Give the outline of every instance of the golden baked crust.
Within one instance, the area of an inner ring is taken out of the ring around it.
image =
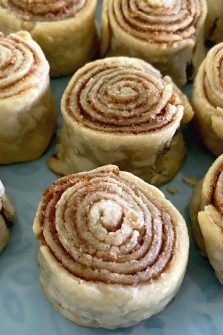
[[[163,309],[174,296],[178,290],[183,278],[187,264],[189,243],[187,229],[184,219],[174,207],[156,187],[147,184],[140,179],[129,173],[120,171],[116,166],[109,165],[91,171],[65,177],[56,181],[45,192],[37,211],[33,228],[35,234],[39,241],[38,256],[40,267],[40,279],[44,290],[51,303],[67,318],[82,326],[112,328],[131,326]]]
[[[102,14],[102,39],[101,50],[102,56],[124,56],[139,57],[152,64],[161,71],[163,75],[170,75],[173,80],[180,86],[184,85],[187,81],[189,76],[189,72],[195,73],[204,57],[204,26],[207,10],[206,0],[165,0],[159,1],[149,0],[145,1],[139,0],[104,0]]]
[[[57,173],[65,175],[73,173],[92,169],[106,164],[115,163],[122,169],[132,172],[145,180],[154,184],[160,184],[170,179],[175,175],[182,163],[185,153],[185,148],[182,135],[177,132],[181,122],[186,123],[192,118],[193,112],[186,98],[175,86],[169,77],[162,78],[161,74],[154,68],[142,60],[125,57],[115,57],[96,61],[88,64],[77,72],[71,80],[63,96],[62,103],[63,127],[58,140],[56,156],[50,157],[49,164],[50,168]]]
[[[48,145],[54,131],[56,123],[56,117],[55,108],[50,88],[49,73],[49,66],[41,49],[31,37],[28,32],[21,32],[7,36],[0,34],[0,133],[0,164],[7,164],[36,159],[44,152]]]
[[[27,0],[23,1],[17,0],[10,1],[6,0],[0,0],[0,31],[6,34],[22,30],[26,30],[30,32],[33,38],[42,48],[50,65],[50,74],[53,76],[59,76],[72,74],[80,67],[93,58],[96,53],[98,48],[98,44],[96,31],[95,18],[94,18],[97,0],[81,0],[57,1],[45,0],[41,1],[37,0],[31,1]]]

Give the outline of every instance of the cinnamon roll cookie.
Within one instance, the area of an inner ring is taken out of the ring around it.
[[[56,122],[56,115],[52,95],[50,90],[49,71],[49,67],[44,55],[37,43],[33,41],[29,33],[25,32],[21,32],[5,37],[0,33],[0,164],[6,164],[36,159],[43,153],[48,145],[54,131]]]
[[[16,217],[15,212],[10,200],[9,199],[6,195],[5,193],[5,189],[1,181],[0,179],[0,254],[8,242],[9,236],[9,231],[8,227],[9,223],[11,223],[15,221]]]
[[[183,279],[187,263],[189,243],[186,225],[183,218],[170,202],[166,200],[162,192],[129,173],[119,171],[118,167],[109,165],[95,170],[65,177],[56,181],[45,191],[37,212],[34,224],[34,233],[39,241],[38,254],[38,259],[40,266],[40,279],[45,293],[49,300],[60,313],[67,318],[82,326],[112,328],[131,326],[161,311],[171,300],[177,292]]]
[[[211,264],[215,271],[217,277],[223,285],[223,225],[222,221],[223,211],[223,155],[221,155],[213,164],[208,171],[204,178],[195,189],[192,198],[190,208],[190,214],[194,232],[194,236],[199,248],[204,256],[207,256]]]
[[[123,170],[129,171],[149,182],[155,184],[161,184],[171,179],[181,166],[185,153],[185,147],[182,135],[178,130],[181,122],[188,122],[193,114],[192,110],[185,96],[178,90],[169,77],[162,77],[158,71],[142,60],[124,57],[117,57],[100,60],[87,64],[74,75],[65,91],[62,101],[63,128],[60,134],[57,146],[56,155],[49,160],[49,166],[54,172],[64,175],[92,169],[106,164],[115,163]]]
[[[206,24],[207,32],[208,39],[216,43],[222,42],[223,40],[223,0],[214,0],[216,1],[211,0],[207,0],[208,7],[208,11]]]
[[[206,0],[104,0],[102,14],[102,46],[101,51],[103,56],[129,56],[142,58],[155,66],[164,74],[170,75],[175,82],[180,86],[184,85],[192,74],[195,73],[204,56],[204,26],[207,10]]]
[[[192,96],[192,102],[195,113],[195,120],[197,124],[197,127],[206,146],[217,156],[223,153],[223,43],[220,43],[211,49],[208,53],[199,70],[194,82]]]
[[[0,31],[7,34],[21,30],[26,30],[30,32],[32,36],[42,48],[50,65],[50,72],[52,76],[57,76],[73,74],[76,69],[83,65],[93,57],[97,51],[97,38],[95,20],[94,18],[97,0],[5,0],[0,0]]]

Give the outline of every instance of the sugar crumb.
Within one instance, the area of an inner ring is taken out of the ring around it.
[[[168,193],[175,194],[177,192],[177,188],[173,185],[169,185],[166,189]]]
[[[182,181],[186,184],[191,187],[195,187],[197,184],[199,180],[195,177],[185,176],[183,176],[182,179]]]

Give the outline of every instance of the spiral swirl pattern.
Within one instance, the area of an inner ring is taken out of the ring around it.
[[[206,179],[208,183],[209,191],[208,198],[208,202],[207,204],[213,205],[213,206],[218,212],[222,217],[223,213],[223,200],[222,202],[223,196],[223,156],[221,155],[215,163],[214,163],[209,172]]]
[[[161,274],[167,270],[173,258],[174,253],[176,236],[174,224],[169,213],[158,205],[154,198],[147,195],[133,183],[127,181],[119,175],[118,167],[111,166],[102,168],[92,172],[69,176],[56,181],[44,194],[40,209],[40,215],[39,220],[41,229],[39,237],[61,264],[71,273],[77,277],[89,281],[97,281],[106,283],[130,285],[145,283],[159,278]]]
[[[194,190],[190,205],[190,214],[193,230],[194,237],[202,255],[207,258],[214,269],[217,277],[223,285],[223,265],[222,261],[223,249],[222,219],[223,213],[223,155],[220,155],[213,163],[204,177],[198,184]]]
[[[0,98],[1,100],[21,94],[31,89],[38,88],[41,84],[41,77],[48,66],[40,49],[34,41],[27,39],[27,33],[17,33],[19,34],[12,34],[5,38],[2,33],[0,36]],[[22,38],[24,34],[26,38]]]
[[[61,19],[70,17],[74,15],[85,6],[85,3],[90,0],[22,0],[24,1],[18,0],[4,0],[0,1],[0,5],[5,8],[9,8],[15,11],[27,20],[31,19],[40,20],[47,20],[45,21]]]
[[[87,65],[77,72],[71,81],[64,95],[62,105],[69,116],[77,122],[88,128],[100,131],[112,133],[148,133],[159,129],[166,126],[175,120],[177,116],[177,108],[181,103],[179,98],[174,91],[171,80],[166,77],[163,79],[158,71],[148,64],[138,59],[120,58],[109,58],[91,63]]]
[[[220,43],[210,50],[206,59],[205,58],[204,73],[204,87],[206,96],[211,105],[215,107],[219,107],[223,108],[223,52],[223,43]]]
[[[108,15],[112,16],[112,21],[124,31],[140,40],[152,43],[167,43],[170,45],[183,40],[195,38],[196,27],[201,16],[202,16],[203,0],[190,0],[186,1],[182,0],[148,0],[144,1],[140,0],[112,0],[108,2]]]

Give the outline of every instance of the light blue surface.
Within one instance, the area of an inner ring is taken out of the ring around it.
[[[36,242],[32,232],[32,225],[35,212],[43,191],[57,177],[47,169],[46,160],[54,150],[54,142],[51,147],[41,159],[30,163],[0,167],[0,176],[7,189],[8,194],[11,198],[15,206],[18,219],[11,231],[11,238],[8,246],[0,257],[0,335],[7,335],[72,335],[122,335],[126,334],[139,335],[223,335],[222,309],[223,305],[223,289],[215,278],[213,271],[206,260],[200,257],[191,238],[190,256],[187,271],[182,287],[174,300],[164,311],[134,327],[112,331],[81,328],[66,320],[49,304],[42,291],[38,278],[38,269],[35,257]],[[188,206],[192,189],[181,181],[183,175],[201,178],[214,159],[200,144],[191,126],[185,131],[185,136],[188,147],[188,155],[180,172],[170,184],[176,186],[177,192],[174,196],[166,192],[167,185],[160,188],[165,192],[168,199],[172,201],[185,218],[190,231],[190,223],[188,215]],[[60,79],[52,82],[55,97],[59,111],[60,99],[68,79]]]

